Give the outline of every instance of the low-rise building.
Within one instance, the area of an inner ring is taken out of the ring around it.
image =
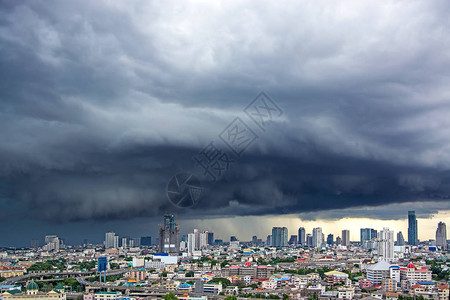
[[[214,294],[216,295],[222,292],[223,288],[221,283],[217,283],[219,284],[204,284],[203,287],[203,292],[209,294]]]
[[[95,300],[112,300],[117,299],[122,297],[122,294],[119,292],[107,292],[101,291],[103,292],[97,292],[94,294],[95,298]]]
[[[373,285],[376,284],[382,284],[384,279],[390,278],[390,264],[384,261],[381,261],[375,264],[369,265],[368,265],[366,271],[367,269],[367,279],[371,281]]]
[[[346,286],[338,289],[338,298],[341,299],[353,299],[353,298],[355,294],[355,289],[354,287]]]
[[[345,283],[346,281],[349,277],[349,275],[345,273],[333,270],[325,273],[326,281],[329,284],[335,284],[343,282]]]
[[[438,287],[438,296],[439,300],[446,300],[450,299],[450,291],[449,286],[445,285],[440,285],[442,286]]]
[[[401,281],[407,280],[408,281],[412,283],[413,285],[421,281],[428,281],[428,282],[432,280],[432,271],[428,270],[426,267],[418,268],[416,269],[415,265],[413,263],[409,263],[406,268],[400,268],[400,275]]]
[[[9,290],[2,293],[2,300],[30,300],[34,299],[45,300],[66,300],[66,294],[62,285],[58,284],[55,289],[51,290],[48,292],[39,292],[39,288],[37,284],[33,281],[32,281],[27,284],[25,293],[18,290]]]
[[[277,282],[274,280],[265,280],[267,281],[263,281],[261,287],[264,289],[268,290],[272,290],[276,289],[277,285]]]

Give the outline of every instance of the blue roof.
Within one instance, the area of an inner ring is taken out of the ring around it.
[[[435,282],[421,281],[417,282],[421,285],[435,285]]]
[[[193,286],[187,283],[182,283],[184,284],[181,284],[177,287],[186,288]]]
[[[289,280],[292,278],[288,277],[275,277],[274,280],[277,281],[284,281]]]

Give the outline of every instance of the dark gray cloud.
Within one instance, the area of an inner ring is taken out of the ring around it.
[[[260,137],[231,168],[224,179],[208,188],[200,203],[195,208],[178,211],[187,218],[242,215],[301,213],[333,217],[333,208],[341,215],[357,213],[352,208],[366,206],[377,207],[393,203],[440,201],[442,209],[450,209],[449,102],[450,37],[447,1],[392,1],[382,4],[377,1],[361,4],[356,1],[351,5],[289,2],[282,6],[275,3],[229,2],[225,3],[85,2],[1,1],[0,8],[0,193],[3,205],[2,218],[30,218],[59,223],[151,217],[173,210],[165,195],[166,182],[176,172],[196,170],[190,158],[217,136],[236,115],[253,125],[241,111],[261,90],[267,91],[284,111],[283,117],[272,124],[265,134],[253,127]]]

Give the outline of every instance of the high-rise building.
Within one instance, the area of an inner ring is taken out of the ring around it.
[[[288,242],[288,231],[286,227],[273,227],[272,230],[272,246],[277,247],[283,247],[287,246]]]
[[[308,247],[312,247],[313,245],[313,241],[312,234],[307,234],[306,236],[306,240],[305,242]]]
[[[334,243],[334,236],[333,234],[329,234],[327,237],[327,244],[329,245],[333,245]]]
[[[144,236],[140,238],[140,245],[143,246],[151,246],[151,236]]]
[[[297,245],[298,241],[297,240],[297,235],[291,235],[289,240],[289,244],[292,245]]]
[[[321,248],[324,241],[324,236],[322,232],[322,228],[318,227],[317,227],[313,229],[312,240],[312,247],[317,248]]]
[[[298,230],[298,243],[301,245],[305,245],[306,243],[306,232],[304,227],[300,227]]]
[[[178,226],[175,219],[174,215],[164,215],[164,223],[161,225],[160,223],[159,240],[159,251],[162,253],[178,253],[180,244],[180,234]]]
[[[418,225],[415,213],[415,211],[408,211],[408,244],[411,245],[418,245]]]
[[[123,238],[119,239],[119,247],[121,247],[125,249],[129,247],[128,246],[129,237],[121,237]]]
[[[338,236],[336,239],[336,245],[341,245],[342,243],[342,239]]]
[[[214,233],[212,232],[208,232],[208,234],[207,241],[208,245],[213,245],[214,243]]]
[[[445,250],[447,247],[447,237],[446,224],[442,222],[438,222],[438,227],[436,231],[436,246],[440,247]]]
[[[195,249],[196,251],[196,244],[195,233],[188,233],[188,238],[187,245],[188,253],[192,254]]]
[[[140,238],[131,238],[129,241],[129,247],[131,248],[135,247],[139,247],[141,246],[141,242]]]
[[[60,248],[60,239],[55,235],[49,235],[45,236],[45,241],[44,250],[48,251],[55,250],[59,250]]]
[[[230,238],[230,242],[238,241],[239,240],[235,237],[237,236],[231,236]]]
[[[200,233],[200,242],[199,247],[200,249],[205,248],[208,244],[208,231],[205,231]]]
[[[378,237],[378,233],[377,230],[373,229],[371,229],[371,239],[376,239]]]
[[[397,234],[397,246],[401,246],[405,245],[405,242],[404,237],[401,231],[400,230]]]
[[[252,244],[253,246],[257,246],[258,240],[257,236],[253,236],[252,239]]]
[[[378,249],[378,255],[381,260],[387,261],[391,261],[394,257],[394,231],[390,230],[388,229],[390,228],[383,228],[383,230],[381,230],[379,234]]]
[[[350,231],[348,230],[342,230],[342,245],[347,246],[351,245],[350,244]]]
[[[361,228],[360,231],[360,239],[361,245],[364,245],[365,242],[370,241],[375,238],[377,237],[376,232],[377,231],[371,228]]]
[[[119,236],[118,236],[112,231],[105,233],[105,238],[104,245],[106,249],[114,248],[118,248],[119,246]]]
[[[267,246],[271,246],[272,244],[272,235],[268,235],[267,237],[266,244]]]

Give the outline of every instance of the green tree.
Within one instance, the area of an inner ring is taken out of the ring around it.
[[[230,295],[224,298],[226,299],[223,300],[237,300],[237,297],[235,296]]]
[[[208,282],[210,284],[218,283],[222,283],[223,288],[227,287],[227,286],[231,285],[231,283],[228,279],[224,278],[217,277],[213,279]]]
[[[221,268],[224,268],[229,262],[230,261],[224,260],[225,261],[221,262]]]
[[[167,294],[163,296],[162,295],[162,299],[167,300],[178,300],[178,296],[177,298],[176,295],[173,293],[169,293]]]
[[[194,272],[192,271],[188,271],[187,273],[186,271],[185,277],[194,277]]]

